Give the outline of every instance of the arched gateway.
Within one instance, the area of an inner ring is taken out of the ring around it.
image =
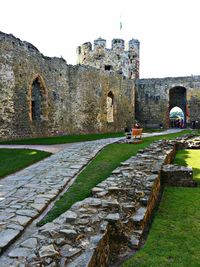
[[[185,126],[186,124],[186,88],[181,86],[177,86],[172,88],[169,90],[169,106],[168,119],[169,117],[168,123],[168,127],[181,127],[181,128]],[[170,122],[170,111],[176,107],[177,107],[181,109],[183,113],[183,117],[181,118],[177,118],[177,120],[180,120],[175,124]]]

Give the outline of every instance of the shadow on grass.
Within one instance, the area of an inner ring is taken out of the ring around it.
[[[176,157],[174,161],[174,163],[179,165],[186,166],[191,166],[193,169],[193,178],[200,186],[200,150],[192,149],[184,149],[186,150],[181,150],[177,152]]]
[[[200,185],[200,168],[193,168],[193,178],[198,184],[199,187]]]
[[[0,149],[0,179],[6,176],[22,169],[39,161],[51,155],[51,153],[46,152],[42,151],[26,149]]]
[[[188,157],[189,159],[189,154],[188,150],[184,150],[186,149],[183,150],[179,150],[176,154],[176,156],[173,163],[179,165],[184,166],[188,166],[187,159]]]

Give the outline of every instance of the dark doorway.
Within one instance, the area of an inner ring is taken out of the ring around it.
[[[169,111],[168,115],[170,119],[170,112],[174,107],[179,108],[181,109],[183,114],[182,117],[182,122],[179,124],[170,124],[169,127],[177,127],[177,125],[181,125],[178,127],[182,128],[185,127],[186,123],[186,88],[179,86],[173,87],[175,88],[170,89],[169,94]],[[170,123],[170,120],[169,121]]]
[[[38,78],[37,78],[33,81],[32,88],[32,120],[35,121],[39,121],[41,120],[42,110],[42,106],[41,108],[42,102],[42,91],[40,87],[40,84]]]

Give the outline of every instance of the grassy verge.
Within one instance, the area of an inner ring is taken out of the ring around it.
[[[183,188],[167,187],[164,192],[160,206],[157,212],[145,246],[131,258],[122,265],[124,267],[148,267],[152,266],[157,267],[178,267],[199,266],[200,258],[200,212],[199,208],[200,204],[200,188]],[[193,170],[194,180],[200,182],[200,150],[183,150],[177,152],[175,163],[186,166],[192,166]]]
[[[116,133],[109,133],[89,134],[73,135],[53,136],[37,138],[24,139],[16,140],[0,141],[0,144],[24,144],[29,145],[43,145],[60,144],[77,142],[90,141],[100,139],[109,138],[122,137],[124,136],[124,132],[120,132]],[[159,132],[165,130],[163,129],[146,129],[142,132]]]
[[[200,258],[200,214],[199,210],[200,202],[200,188],[179,188],[167,187],[164,192],[161,204],[155,218],[147,241],[144,247],[131,258],[122,265],[124,267],[177,267],[199,266]]]
[[[51,155],[51,153],[41,151],[25,149],[0,149],[0,178],[15,172],[24,168],[30,165]]]
[[[198,182],[199,186],[200,184],[200,150],[197,150],[188,149],[184,150],[181,150],[177,152],[176,157],[174,163],[175,163],[179,165],[188,166],[192,166],[193,168],[193,179]]]
[[[192,131],[184,131],[180,133],[171,134],[167,135],[144,138],[142,144],[113,144],[109,145],[99,153],[95,159],[82,171],[73,184],[65,194],[56,202],[51,210],[47,214],[44,219],[39,222],[38,225],[42,225],[46,223],[51,221],[70,208],[75,202],[80,201],[87,197],[91,195],[91,189],[97,184],[106,179],[117,166],[119,166],[120,162],[124,161],[136,154],[138,150],[146,147],[151,143],[164,138],[168,139],[170,138],[172,139],[186,133],[190,133]]]
[[[124,136],[124,133],[120,132],[118,133],[110,133],[96,134],[92,134],[74,135],[70,135],[56,136],[37,138],[23,139],[19,140],[1,141],[0,144],[24,144],[39,145],[43,145],[60,144],[77,142],[90,141],[100,139],[109,138],[120,137]]]

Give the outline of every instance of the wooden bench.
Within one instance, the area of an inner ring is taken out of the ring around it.
[[[141,143],[142,141],[142,134],[143,128],[138,129],[134,128],[132,130],[132,136],[131,140],[132,138],[132,143]]]

